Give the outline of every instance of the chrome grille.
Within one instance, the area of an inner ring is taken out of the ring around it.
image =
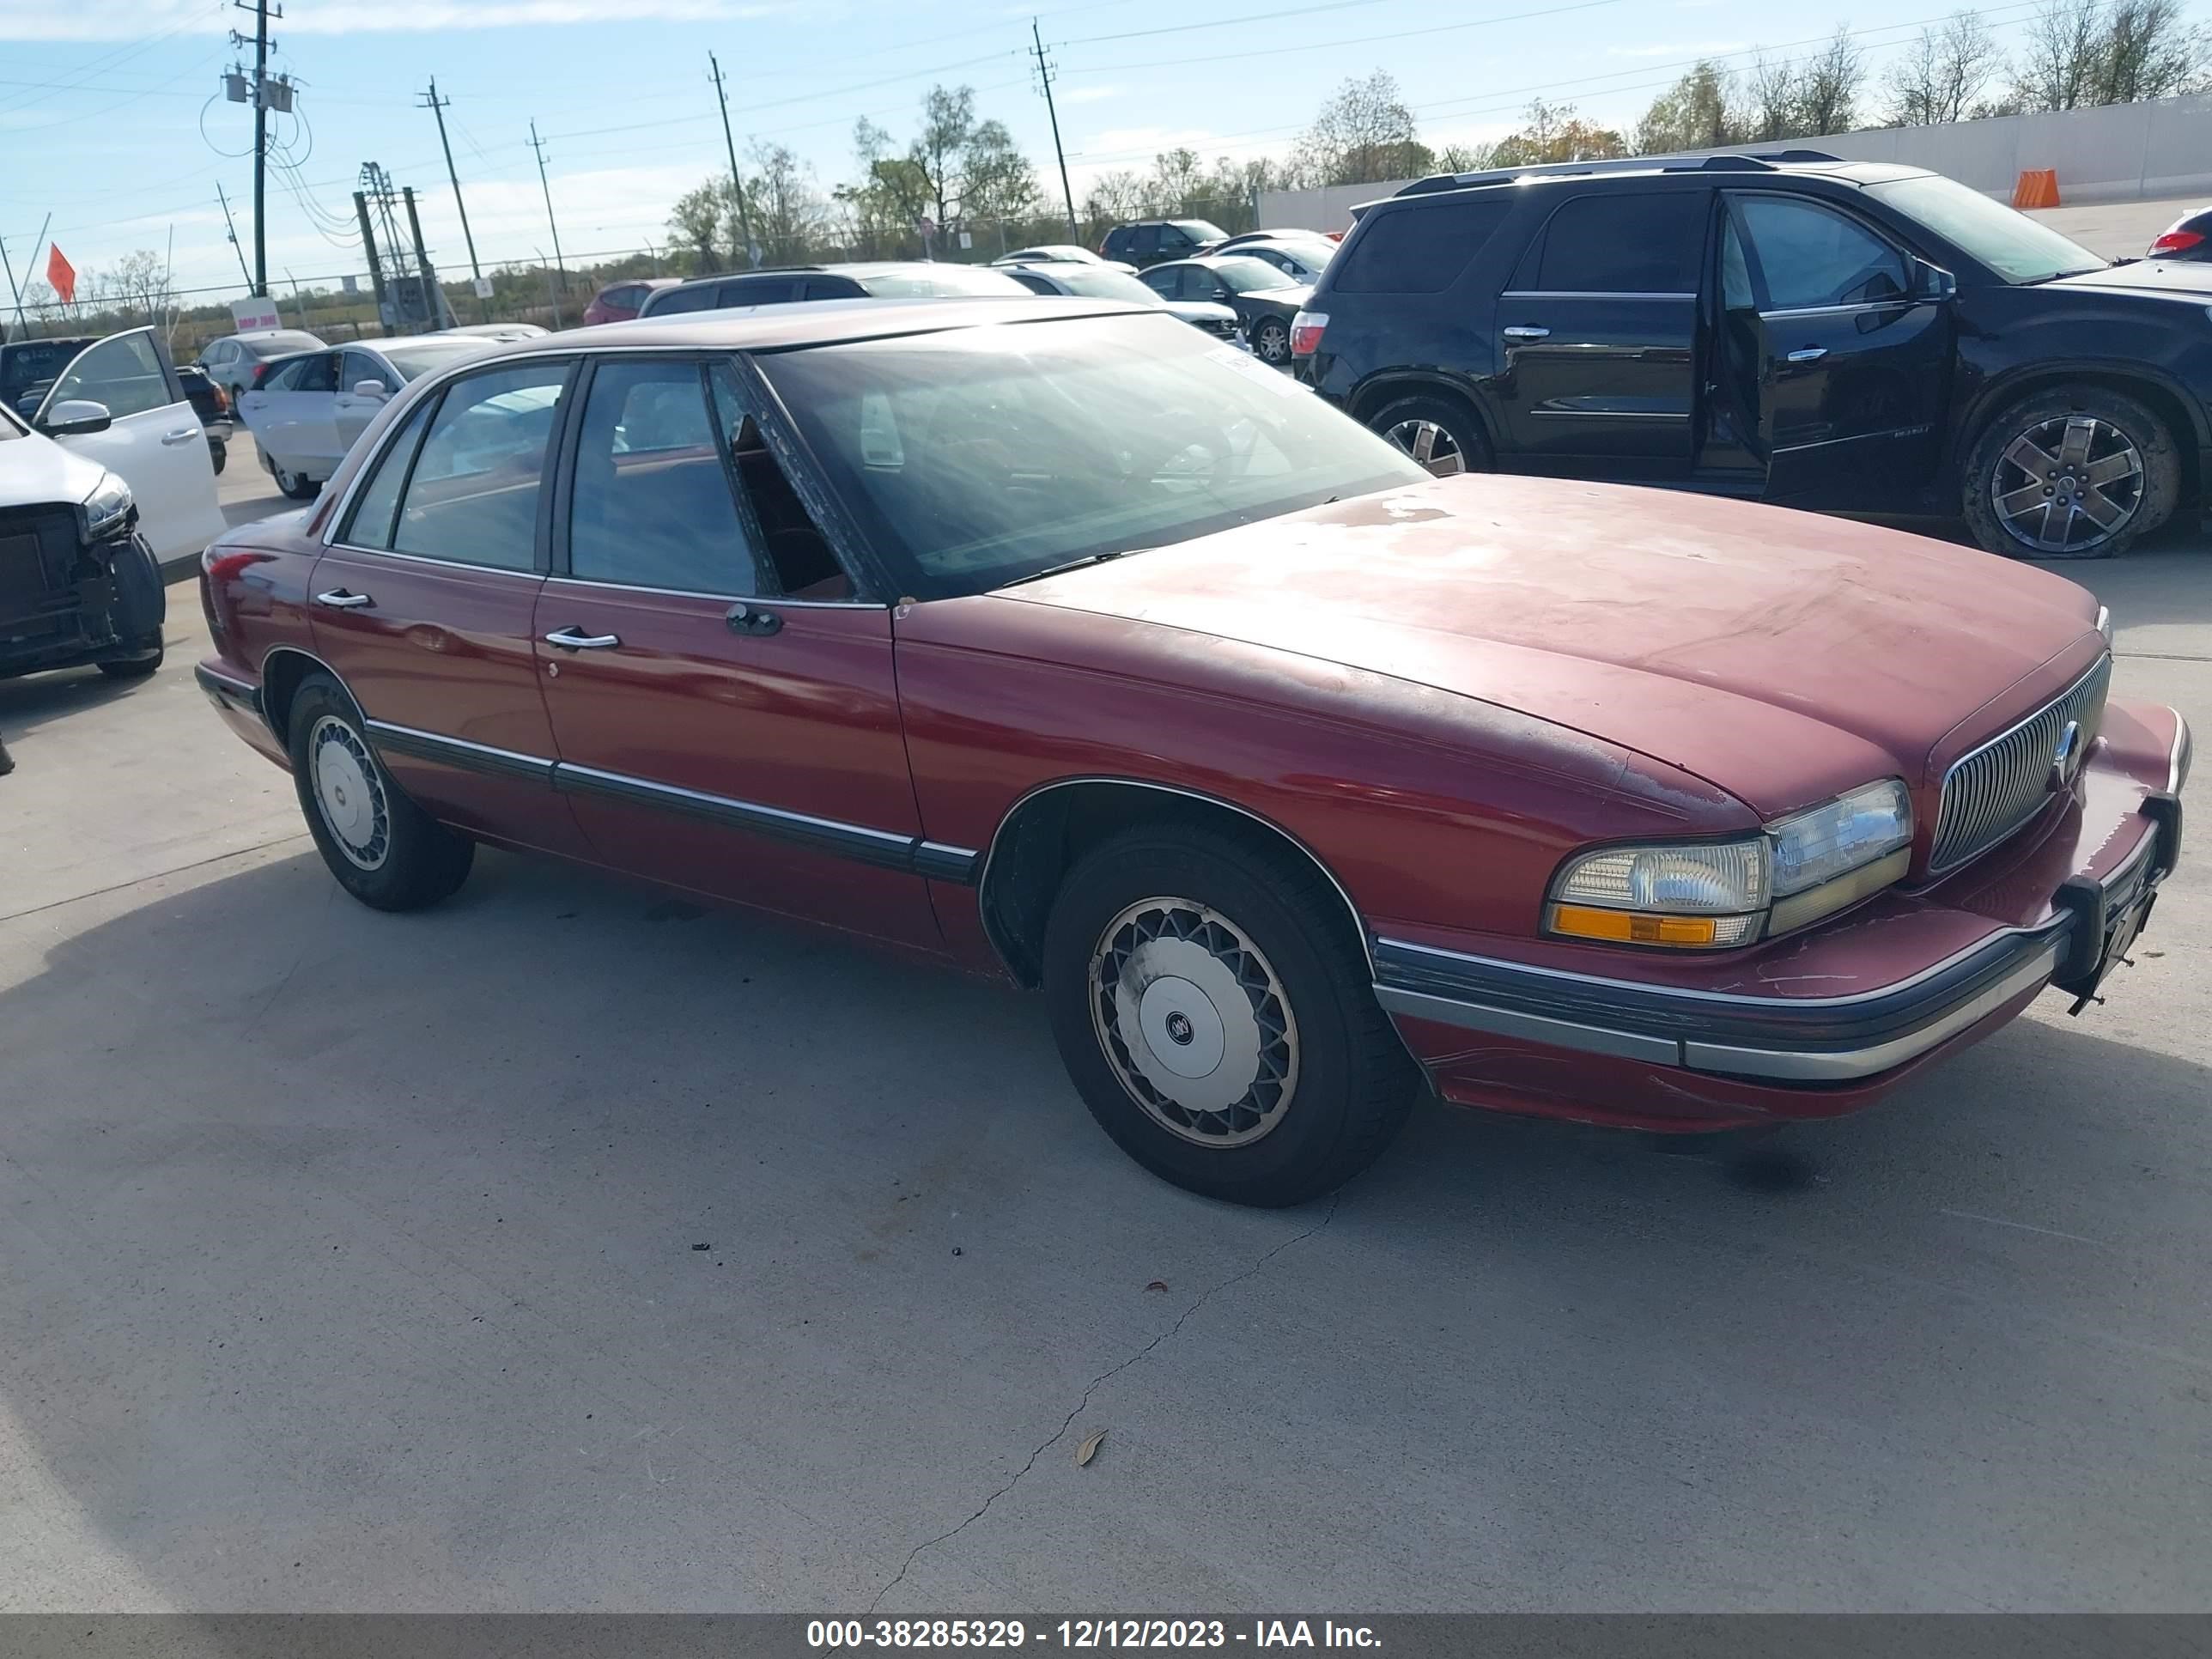
[[[2059,738],[2069,722],[2076,723],[2084,750],[2095,738],[2100,725],[2112,667],[2107,654],[2069,689],[2021,722],[1982,744],[1954,764],[1945,775],[1929,864],[1931,872],[1947,870],[1990,848],[2025,823],[2048,797],[2050,775]]]

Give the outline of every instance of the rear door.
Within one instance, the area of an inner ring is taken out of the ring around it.
[[[1554,210],[1524,255],[1495,312],[1497,386],[1505,428],[1499,459],[1537,470],[1664,477],[1687,471],[1693,444],[1700,272],[1713,200],[1711,188],[1674,187],[1577,191]]]
[[[1753,448],[1767,464],[1767,498],[1808,504],[1869,499],[1869,490],[1907,492],[1933,475],[1954,355],[1954,307],[1931,296],[1914,295],[1917,262],[1867,222],[1838,209],[1802,196],[1749,191],[1727,192],[1729,223],[1723,228],[1723,280],[1749,287],[1730,296],[1725,334],[1732,349],[1752,355],[1759,415]],[[1741,315],[1747,296],[1756,320]]]
[[[38,421],[43,423],[65,402],[94,402],[107,408],[112,424],[104,431],[58,437],[56,441],[111,469],[130,486],[139,509],[141,530],[158,561],[183,557],[199,552],[227,527],[218,503],[211,459],[202,426],[152,328],[141,328],[108,337],[87,348],[64,369],[39,408]]]
[[[438,817],[494,839],[582,857],[586,850],[571,815],[551,787],[555,750],[529,633],[544,570],[550,453],[574,362],[557,359],[462,375],[420,404],[392,433],[350,495],[308,583],[315,649],[338,672],[360,706],[380,756],[403,787]]]
[[[921,835],[897,708],[889,608],[853,599],[850,582],[770,450],[728,364],[659,356],[598,359],[585,392],[556,512],[561,563],[538,601],[535,647],[559,752],[558,783],[603,862],[707,893],[926,947],[940,942],[915,854]]]

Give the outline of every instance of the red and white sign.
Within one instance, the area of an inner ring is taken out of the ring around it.
[[[277,330],[283,326],[282,319],[272,299],[264,296],[256,296],[232,302],[234,327],[239,333]]]

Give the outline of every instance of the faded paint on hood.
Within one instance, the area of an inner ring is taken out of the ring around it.
[[[1931,808],[1929,780],[1965,749],[2008,724],[2096,659],[2095,601],[2072,582],[1967,548],[1826,517],[1675,492],[1493,475],[1447,479],[1336,503],[1018,586],[1003,597],[1186,629],[1346,665],[1474,697],[1611,741],[1697,774],[1770,817],[1887,774],[1905,775]]]

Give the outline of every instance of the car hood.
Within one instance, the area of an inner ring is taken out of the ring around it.
[[[2212,301],[2212,264],[2162,258],[2147,258],[2057,279],[2046,285],[2051,288],[2166,295],[2189,301]]]
[[[88,499],[107,470],[36,432],[0,443],[0,507],[54,504],[78,505]]]
[[[1953,758],[2045,701],[2098,659],[2094,599],[2074,583],[1961,546],[1801,513],[1680,493],[1492,475],[1453,478],[1356,498],[1023,585],[1003,596],[1218,636],[1459,693],[1618,744],[1702,777],[1770,818],[1887,774],[1903,775],[1932,811],[1931,781]]]

